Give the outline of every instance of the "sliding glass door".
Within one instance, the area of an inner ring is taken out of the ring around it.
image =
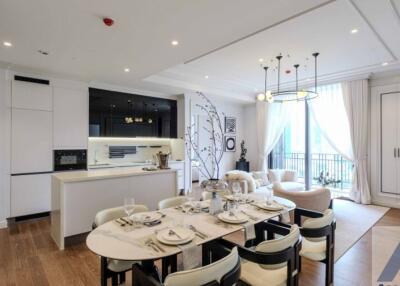
[[[304,102],[296,103],[293,109],[293,115],[291,118],[289,123],[285,129],[276,146],[271,153],[270,156],[269,168],[273,168],[282,169],[287,169],[296,170],[300,181],[305,182],[305,173],[306,169],[305,160],[305,139],[306,131]]]
[[[326,136],[326,132],[322,131],[322,126],[335,125],[338,121],[343,119],[344,110],[334,110],[338,115],[341,114],[341,118],[331,115],[327,112],[320,110],[318,116],[313,116],[311,107],[305,102],[300,101],[296,103],[291,119],[284,131],[279,141],[269,156],[269,168],[289,169],[297,171],[299,180],[305,183],[307,189],[321,187],[329,187],[334,197],[343,196],[348,196],[351,185],[353,164],[336,151],[336,150]],[[340,89],[336,89],[337,96],[341,96]],[[339,105],[330,107],[336,109],[343,108]],[[316,122],[317,118],[320,122]]]

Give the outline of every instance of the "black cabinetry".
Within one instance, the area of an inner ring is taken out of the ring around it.
[[[176,100],[172,100],[119,92],[93,88],[89,88],[89,135],[92,137],[150,137],[173,138],[177,138],[177,104]]]

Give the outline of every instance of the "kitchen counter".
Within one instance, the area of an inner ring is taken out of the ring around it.
[[[76,236],[89,232],[97,212],[104,209],[123,206],[124,198],[134,197],[136,204],[144,204],[151,210],[156,210],[159,201],[167,198],[176,196],[179,192],[179,186],[182,179],[180,176],[180,170],[172,168],[167,170],[145,171],[140,167],[120,167],[95,170],[56,173],[52,177],[51,202],[51,236],[61,250],[64,248],[70,238],[72,242]]]
[[[166,169],[162,170],[160,169],[153,171],[146,171],[141,168],[143,167],[118,167],[120,168],[114,167],[116,168],[98,169],[85,171],[67,172],[58,173],[53,175],[53,178],[59,180],[63,182],[73,182],[86,181],[106,179],[123,177],[136,176],[149,175],[153,175],[157,173],[174,173],[177,171],[174,169]]]

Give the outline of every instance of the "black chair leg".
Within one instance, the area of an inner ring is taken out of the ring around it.
[[[114,274],[111,276],[112,282],[112,286],[118,286],[118,274]]]
[[[332,251],[329,251],[332,253],[329,253],[325,263],[326,268],[325,275],[326,275],[325,280],[325,285],[327,286],[331,286],[333,285],[334,275],[334,257]]]
[[[119,284],[121,284],[125,282],[126,281],[125,272],[122,272],[118,274],[119,278]]]
[[[298,272],[300,273],[302,269],[302,258],[300,255],[298,258]]]
[[[103,257],[101,257],[101,262],[100,277],[101,281],[100,285],[103,286],[107,286],[107,258]]]

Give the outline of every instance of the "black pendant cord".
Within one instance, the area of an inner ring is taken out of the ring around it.
[[[265,79],[264,90],[264,94],[266,97],[267,89],[267,75],[268,67],[266,66],[264,67],[265,73]]]
[[[279,96],[280,90],[280,64],[282,57],[281,55],[280,55],[276,57],[278,60],[278,82],[277,93]]]
[[[313,91],[317,92],[317,58],[319,54],[320,53],[313,53],[313,55],[315,59],[315,90]]]
[[[296,77],[296,94],[298,91],[298,72],[299,64],[295,64],[294,67],[295,67]]]

